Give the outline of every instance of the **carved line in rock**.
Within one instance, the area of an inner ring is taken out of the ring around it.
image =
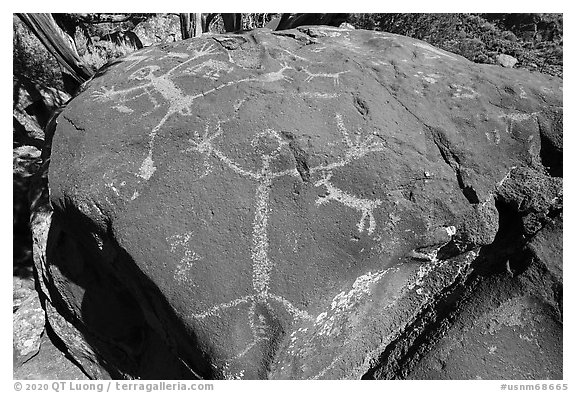
[[[266,335],[266,319],[261,315],[257,315],[256,306],[260,304],[274,314],[272,303],[276,302],[295,318],[312,321],[314,319],[305,311],[300,309],[281,296],[269,292],[270,274],[274,265],[268,254],[269,241],[268,236],[269,194],[274,179],[285,176],[300,176],[296,168],[276,172],[270,171],[270,163],[288,143],[274,130],[264,130],[255,137],[271,137],[276,139],[278,143],[277,149],[271,153],[261,155],[262,167],[256,172],[243,168],[224,155],[212,142],[222,134],[221,122],[218,122],[215,134],[209,135],[208,123],[202,141],[189,140],[193,146],[185,151],[195,151],[205,155],[205,177],[210,173],[211,167],[207,160],[210,155],[217,158],[235,173],[258,182],[255,199],[256,211],[253,223],[252,251],[253,273],[252,283],[254,294],[216,305],[203,312],[190,315],[197,320],[209,317],[216,317],[227,309],[248,305],[248,320],[254,339],[239,353],[232,359],[237,359],[247,354],[257,343],[269,339]],[[139,176],[145,180],[150,179],[156,169],[152,157],[155,137],[169,117],[175,114],[189,116],[195,100],[227,87],[244,82],[258,82],[265,83],[293,80],[283,73],[294,68],[282,62],[278,71],[270,72],[254,77],[224,83],[205,92],[194,95],[186,95],[170,78],[175,70],[201,57],[216,54],[214,47],[205,45],[199,50],[195,50],[189,59],[173,67],[164,74],[157,76],[158,66],[153,65],[142,67],[130,75],[129,79],[148,82],[141,85],[118,91],[104,88],[92,94],[94,98],[101,101],[120,98],[121,104],[147,94],[153,104],[152,112],[161,106],[155,99],[152,93],[157,91],[168,103],[168,111],[150,133],[148,155],[140,167]],[[371,201],[355,197],[339,189],[329,182],[333,170],[344,166],[372,152],[382,151],[384,147],[381,143],[375,142],[373,134],[363,139],[359,134],[355,141],[351,139],[343,123],[341,116],[337,114],[337,125],[347,149],[343,158],[335,162],[310,168],[310,174],[321,172],[322,178],[316,186],[323,185],[327,187],[330,193],[325,202],[331,200],[356,209],[363,214],[357,226],[359,231],[363,231],[366,220],[368,220],[368,234],[372,233],[376,225],[372,212],[380,204],[379,200]],[[316,78],[332,78],[335,85],[339,84],[340,75],[350,71],[343,71],[335,73],[312,73],[306,69],[307,83]],[[181,261],[184,265],[183,269],[191,269],[192,263],[201,258],[185,248],[185,254]],[[209,73],[214,71],[215,65],[209,61],[188,68],[187,72],[195,72],[205,68]],[[132,55],[128,60],[136,60],[126,69],[131,69],[149,57]],[[177,238],[175,243],[171,244],[172,252],[189,240],[189,234],[187,238]],[[129,108],[122,106],[116,109],[127,112]],[[127,97],[136,91],[141,93],[135,96]],[[180,54],[179,58],[186,58],[186,54]]]
[[[187,232],[181,235],[177,234],[166,239],[170,245],[170,250],[172,253],[176,253],[183,248],[184,254],[181,258],[174,274],[174,279],[181,283],[185,283],[194,287],[198,286],[189,278],[189,271],[195,266],[195,262],[199,261],[201,258],[197,253],[189,249],[187,245],[192,236],[192,232]]]
[[[313,73],[304,68],[301,69],[308,75],[306,79],[305,80],[306,82],[310,82],[315,78],[328,78],[333,79],[333,82],[335,86],[339,85],[340,81],[340,75],[349,72],[349,70],[337,72],[338,73]]]
[[[255,213],[253,223],[252,246],[251,256],[253,268],[252,283],[254,294],[216,305],[203,312],[192,314],[190,318],[199,319],[218,316],[227,309],[248,305],[248,317],[253,335],[253,339],[233,360],[245,355],[259,342],[264,340],[252,323],[256,318],[256,304],[260,304],[274,313],[271,301],[279,303],[292,317],[310,321],[314,320],[305,310],[301,310],[286,299],[269,291],[270,275],[274,266],[269,256],[268,221],[270,213],[269,206],[269,196],[274,180],[284,176],[299,177],[297,169],[293,168],[275,172],[271,170],[271,163],[289,143],[276,130],[268,129],[256,133],[251,145],[256,146],[259,139],[270,138],[276,141],[276,148],[272,151],[261,155],[262,166],[256,170],[244,168],[222,153],[216,145],[216,139],[223,135],[222,122],[218,121],[215,127],[216,131],[211,135],[208,123],[201,138],[198,132],[194,132],[195,139],[189,139],[190,146],[182,152],[198,152],[206,157],[211,156],[220,161],[231,170],[241,176],[257,182],[255,201]],[[335,162],[310,168],[310,174],[320,173],[321,179],[314,185],[318,187],[322,185],[328,188],[330,194],[326,197],[326,202],[330,200],[358,210],[362,215],[357,225],[359,232],[363,232],[366,220],[369,224],[367,231],[371,235],[377,225],[372,212],[382,203],[379,199],[373,201],[356,197],[339,189],[329,182],[333,170],[344,166],[370,153],[383,151],[384,147],[380,142],[374,140],[374,134],[364,138],[359,134],[353,141],[344,125],[341,115],[336,113],[337,126],[346,147],[344,157]]]
[[[294,79],[284,74],[288,70],[295,70],[286,63],[281,63],[281,68],[277,71],[269,72],[255,77],[245,78],[224,83],[209,90],[195,95],[186,95],[170,78],[175,70],[201,57],[210,55],[219,54],[213,45],[204,44],[199,50],[194,49],[192,56],[187,60],[173,67],[160,76],[154,75],[160,68],[154,65],[142,67],[129,76],[129,80],[148,81],[144,84],[117,91],[113,87],[109,89],[102,87],[101,91],[96,91],[92,95],[97,101],[105,101],[119,97],[120,103],[115,108],[121,112],[130,113],[131,109],[124,105],[126,101],[135,99],[146,94],[153,103],[153,109],[146,114],[151,113],[161,106],[152,95],[153,90],[160,93],[164,100],[168,102],[167,112],[149,134],[148,153],[140,167],[138,176],[146,181],[150,179],[156,170],[153,158],[154,143],[158,132],[169,118],[175,114],[190,116],[192,106],[196,100],[223,89],[240,83],[251,82],[269,83],[281,81],[290,82]],[[202,69],[209,70],[204,76],[213,79],[217,76],[219,71],[228,70],[215,60],[211,59],[188,69],[188,73],[194,73]],[[147,59],[147,56],[138,56],[134,55],[127,60],[137,59],[135,63],[130,65],[127,69]],[[336,74],[316,74],[311,77],[330,77],[335,78],[335,85],[341,72]],[[127,99],[128,95],[142,90],[145,92]]]

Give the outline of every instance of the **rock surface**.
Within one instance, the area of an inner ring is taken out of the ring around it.
[[[20,306],[17,311],[13,313],[13,354],[15,365],[21,365],[39,352],[40,348],[41,335],[44,331],[45,321],[45,314],[37,294],[34,290]]]
[[[508,68],[513,68],[515,64],[519,61],[514,57],[509,55],[503,54],[499,54],[496,58],[497,63],[502,66]]]
[[[562,217],[558,216],[549,226],[533,237],[528,246],[533,252],[523,258],[536,257],[537,261],[529,265],[526,271],[517,275],[505,272],[487,279],[476,286],[468,298],[458,307],[460,311],[453,324],[444,335],[420,361],[416,363],[413,371],[407,377],[411,379],[526,379],[539,380],[563,378],[562,346],[563,342],[562,309],[562,268],[557,263],[562,260]]]
[[[541,236],[562,208],[561,150],[562,82],[552,77],[478,64],[410,38],[383,33],[323,27],[304,27],[288,31],[257,30],[241,35],[208,36],[136,51],[95,79],[59,116],[49,172],[50,197],[54,210],[42,263],[36,262],[55,312],[47,316],[56,333],[65,335],[62,320],[86,337],[86,344],[68,340],[68,351],[92,376],[119,378],[321,378],[402,377],[413,364],[426,350],[419,341],[429,333],[449,296],[462,292],[480,273],[509,271],[522,275],[539,254],[542,268],[561,275],[561,259],[536,240],[530,249],[526,243]],[[496,241],[514,235],[511,253],[493,251]],[[510,307],[532,307],[523,297]]]
[[[133,31],[141,41],[144,47],[163,43],[167,43],[181,40],[182,37],[180,27],[180,23],[178,15],[172,14],[158,14],[147,19],[136,26]]]
[[[40,348],[38,354],[23,364],[14,368],[13,379],[20,380],[85,380],[89,379],[80,369],[57,348],[56,348],[45,334],[41,339]]]

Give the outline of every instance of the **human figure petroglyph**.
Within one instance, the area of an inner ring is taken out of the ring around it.
[[[272,339],[271,319],[281,310],[295,320],[313,322],[315,318],[289,300],[271,290],[271,278],[276,262],[270,254],[269,219],[272,213],[270,209],[270,193],[276,179],[286,176],[300,178],[300,174],[296,167],[279,170],[273,167],[282,152],[289,152],[289,142],[284,135],[272,129],[265,129],[256,133],[251,143],[260,159],[255,168],[245,167],[226,155],[217,144],[223,135],[223,120],[211,125],[207,123],[203,132],[192,131],[188,147],[182,151],[199,155],[204,161],[205,172],[199,178],[204,178],[214,171],[212,161],[220,162],[224,168],[255,183],[254,208],[250,254],[252,268],[251,293],[233,300],[215,305],[191,314],[192,319],[220,318],[227,310],[246,310],[247,321],[253,338],[233,359],[241,358],[263,343]],[[156,135],[173,115],[190,116],[197,100],[211,94],[240,83],[262,83],[291,82],[298,71],[283,59],[276,63],[275,70],[222,83],[206,91],[188,95],[176,84],[175,78],[190,72],[202,72],[219,64],[217,60],[204,58],[217,53],[213,47],[205,45],[198,49],[194,49],[190,57],[180,56],[171,57],[181,62],[163,73],[158,65],[146,65],[133,72],[128,78],[140,84],[121,90],[102,88],[92,95],[99,101],[113,100],[124,103],[137,97],[148,96],[153,105],[152,112],[166,107],[165,113],[149,133],[148,154],[136,175],[148,181],[156,169],[152,157]],[[351,201],[355,201],[357,210],[363,214],[356,228],[371,235],[377,226],[373,212],[379,201],[369,201],[355,197],[339,189],[329,181],[333,171],[363,157],[369,153],[382,151],[384,147],[373,135],[363,136],[360,131],[350,134],[346,128],[340,114],[336,114],[336,128],[344,145],[341,157],[332,162],[320,164],[309,168],[311,185],[318,187],[333,187],[330,200],[352,208]],[[190,284],[185,278],[193,269],[200,256],[184,246],[190,239],[190,234],[171,239],[171,252],[178,252],[180,260],[175,272],[175,279]],[[338,85],[340,76],[348,71],[333,73],[315,73],[305,70],[307,83],[317,77],[333,79],[334,85]],[[206,61],[196,65],[191,62],[201,58]],[[334,98],[336,93],[327,94],[321,98]]]
[[[223,136],[222,121],[217,121],[213,132],[210,131],[211,125],[207,123],[202,134],[197,131],[193,131],[193,138],[189,139],[190,146],[182,151],[188,153],[195,152],[205,156],[215,158],[238,175],[257,182],[255,197],[255,210],[252,228],[251,258],[252,262],[252,286],[253,294],[241,297],[228,302],[215,305],[204,311],[189,316],[194,319],[202,319],[219,316],[229,308],[248,307],[248,318],[253,339],[244,349],[231,360],[244,356],[258,343],[269,340],[261,314],[257,314],[256,306],[260,305],[274,314],[274,305],[282,307],[295,319],[310,321],[315,319],[307,312],[297,307],[281,296],[270,292],[270,278],[275,264],[269,254],[268,222],[270,214],[269,201],[271,188],[275,179],[285,176],[299,177],[296,167],[273,172],[271,165],[284,149],[289,149],[289,142],[276,130],[266,129],[256,133],[250,144],[260,153],[261,165],[258,169],[246,169],[225,155],[217,146],[218,139]],[[377,226],[373,211],[382,203],[379,199],[369,200],[356,197],[339,189],[330,183],[331,171],[363,157],[369,153],[382,151],[385,147],[379,142],[374,140],[374,135],[363,138],[358,132],[356,138],[352,138],[345,126],[341,115],[336,113],[337,128],[345,145],[344,157],[332,163],[320,165],[310,168],[310,173],[321,173],[321,178],[313,184],[317,187],[326,187],[329,193],[317,206],[332,200],[360,211],[362,215],[357,227],[359,232],[363,232],[368,222],[367,233],[371,235]]]
[[[204,46],[198,50],[194,50],[191,58],[173,67],[164,74],[156,75],[160,69],[157,65],[144,66],[130,75],[129,80],[145,81],[146,83],[126,89],[116,91],[113,87],[109,89],[103,86],[99,91],[94,92],[92,96],[97,100],[104,101],[119,97],[122,103],[126,102],[126,98],[129,94],[144,91],[140,94],[129,98],[133,99],[146,94],[154,104],[152,111],[160,107],[153,95],[154,91],[160,94],[169,105],[166,113],[149,134],[148,153],[140,166],[138,176],[145,180],[149,180],[156,170],[153,158],[154,143],[158,132],[169,118],[176,114],[191,116],[191,108],[195,101],[215,92],[239,83],[252,82],[270,83],[280,81],[292,81],[292,79],[284,74],[287,70],[294,69],[285,63],[280,64],[281,68],[277,71],[268,72],[258,76],[226,82],[206,91],[193,95],[186,95],[174,82],[171,77],[175,70],[198,58],[216,53],[213,46],[208,47]],[[126,112],[129,108],[122,105],[121,111]]]
[[[158,132],[168,118],[177,113],[186,116],[191,115],[190,107],[195,100],[205,95],[207,93],[191,96],[185,95],[179,87],[172,81],[171,77],[175,70],[201,57],[218,53],[213,45],[204,44],[200,49],[194,49],[191,57],[187,60],[173,67],[163,74],[155,75],[161,68],[156,65],[144,66],[133,73],[129,76],[129,80],[145,81],[146,83],[129,88],[117,91],[113,87],[109,89],[104,87],[99,91],[94,92],[92,96],[97,100],[102,101],[109,100],[119,96],[125,103],[127,95],[143,90],[144,93],[130,98],[133,99],[144,94],[149,96],[154,105],[154,111],[159,106],[151,93],[155,91],[161,94],[164,100],[168,102],[169,107],[166,113],[160,121],[152,130],[149,135],[148,150],[148,155],[141,164],[138,175],[143,179],[147,180],[152,176],[156,169],[152,156],[153,152],[155,139]]]
[[[330,181],[333,174],[329,173],[316,182],[314,186],[322,186],[326,187],[327,193],[325,196],[320,196],[316,201],[316,205],[320,206],[331,201],[335,201],[341,203],[346,206],[360,211],[362,215],[357,225],[358,230],[361,234],[363,232],[366,220],[368,220],[369,225],[367,231],[371,235],[375,228],[376,224],[373,213],[373,210],[377,208],[382,202],[380,199],[370,200],[356,197],[334,186]]]

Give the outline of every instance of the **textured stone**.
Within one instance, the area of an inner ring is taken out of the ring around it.
[[[180,22],[178,16],[174,14],[161,14],[150,17],[145,21],[141,22],[135,27],[133,31],[141,41],[144,47],[153,45],[181,40]]]
[[[40,344],[41,336],[44,331],[45,321],[45,315],[37,294],[34,290],[13,315],[13,343],[14,361],[15,365],[20,365],[25,362],[38,353],[40,349]]]
[[[45,334],[41,339],[41,344],[40,349],[37,355],[25,363],[14,368],[13,378],[19,380],[85,380],[89,379],[82,371],[57,348],[54,346],[48,337]]]
[[[453,324],[439,341],[415,366],[413,371],[408,375],[408,379],[528,379],[533,380],[562,379],[562,338],[563,332],[561,318],[555,301],[549,302],[526,277],[539,277],[531,272],[523,277],[512,278],[506,275],[490,279],[481,285],[471,297],[460,307],[460,311]]]
[[[52,277],[52,304],[82,331],[99,354],[95,361],[115,376],[141,376],[151,346],[167,364],[182,364],[182,375],[223,378],[360,378],[371,370],[384,367],[382,354],[413,345],[413,332],[424,332],[428,323],[422,316],[468,277],[503,227],[498,203],[513,206],[517,175],[545,179],[544,201],[561,196],[561,180],[551,180],[540,155],[543,124],[552,135],[562,132],[550,116],[562,110],[561,80],[542,75],[476,64],[416,40],[391,34],[323,27],[306,27],[288,31],[257,30],[241,35],[208,36],[136,51],[92,81],[63,111],[55,134],[49,180],[54,216],[48,238],[46,276]],[[532,212],[539,224],[525,226],[533,236],[549,212],[535,195]]]
[[[496,60],[498,64],[504,67],[509,68],[513,68],[515,64],[516,64],[518,60],[514,57],[509,55],[504,54],[500,54],[496,56]]]

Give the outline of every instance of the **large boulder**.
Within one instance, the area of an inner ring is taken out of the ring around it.
[[[440,310],[480,272],[525,271],[526,257],[537,249],[550,266],[562,266],[557,254],[545,252],[545,241],[526,246],[562,208],[561,150],[562,80],[548,76],[475,63],[417,40],[385,33],[324,27],[304,27],[287,31],[256,30],[242,35],[210,35],[136,51],[92,80],[80,95],[73,99],[58,119],[48,177],[53,214],[41,274],[53,310],[82,335],[94,354],[79,360],[90,375],[118,378],[349,378],[402,376],[398,369],[431,328],[440,324]],[[516,240],[509,253],[488,252],[492,243],[509,235]],[[540,186],[534,190],[526,186],[528,180]]]

